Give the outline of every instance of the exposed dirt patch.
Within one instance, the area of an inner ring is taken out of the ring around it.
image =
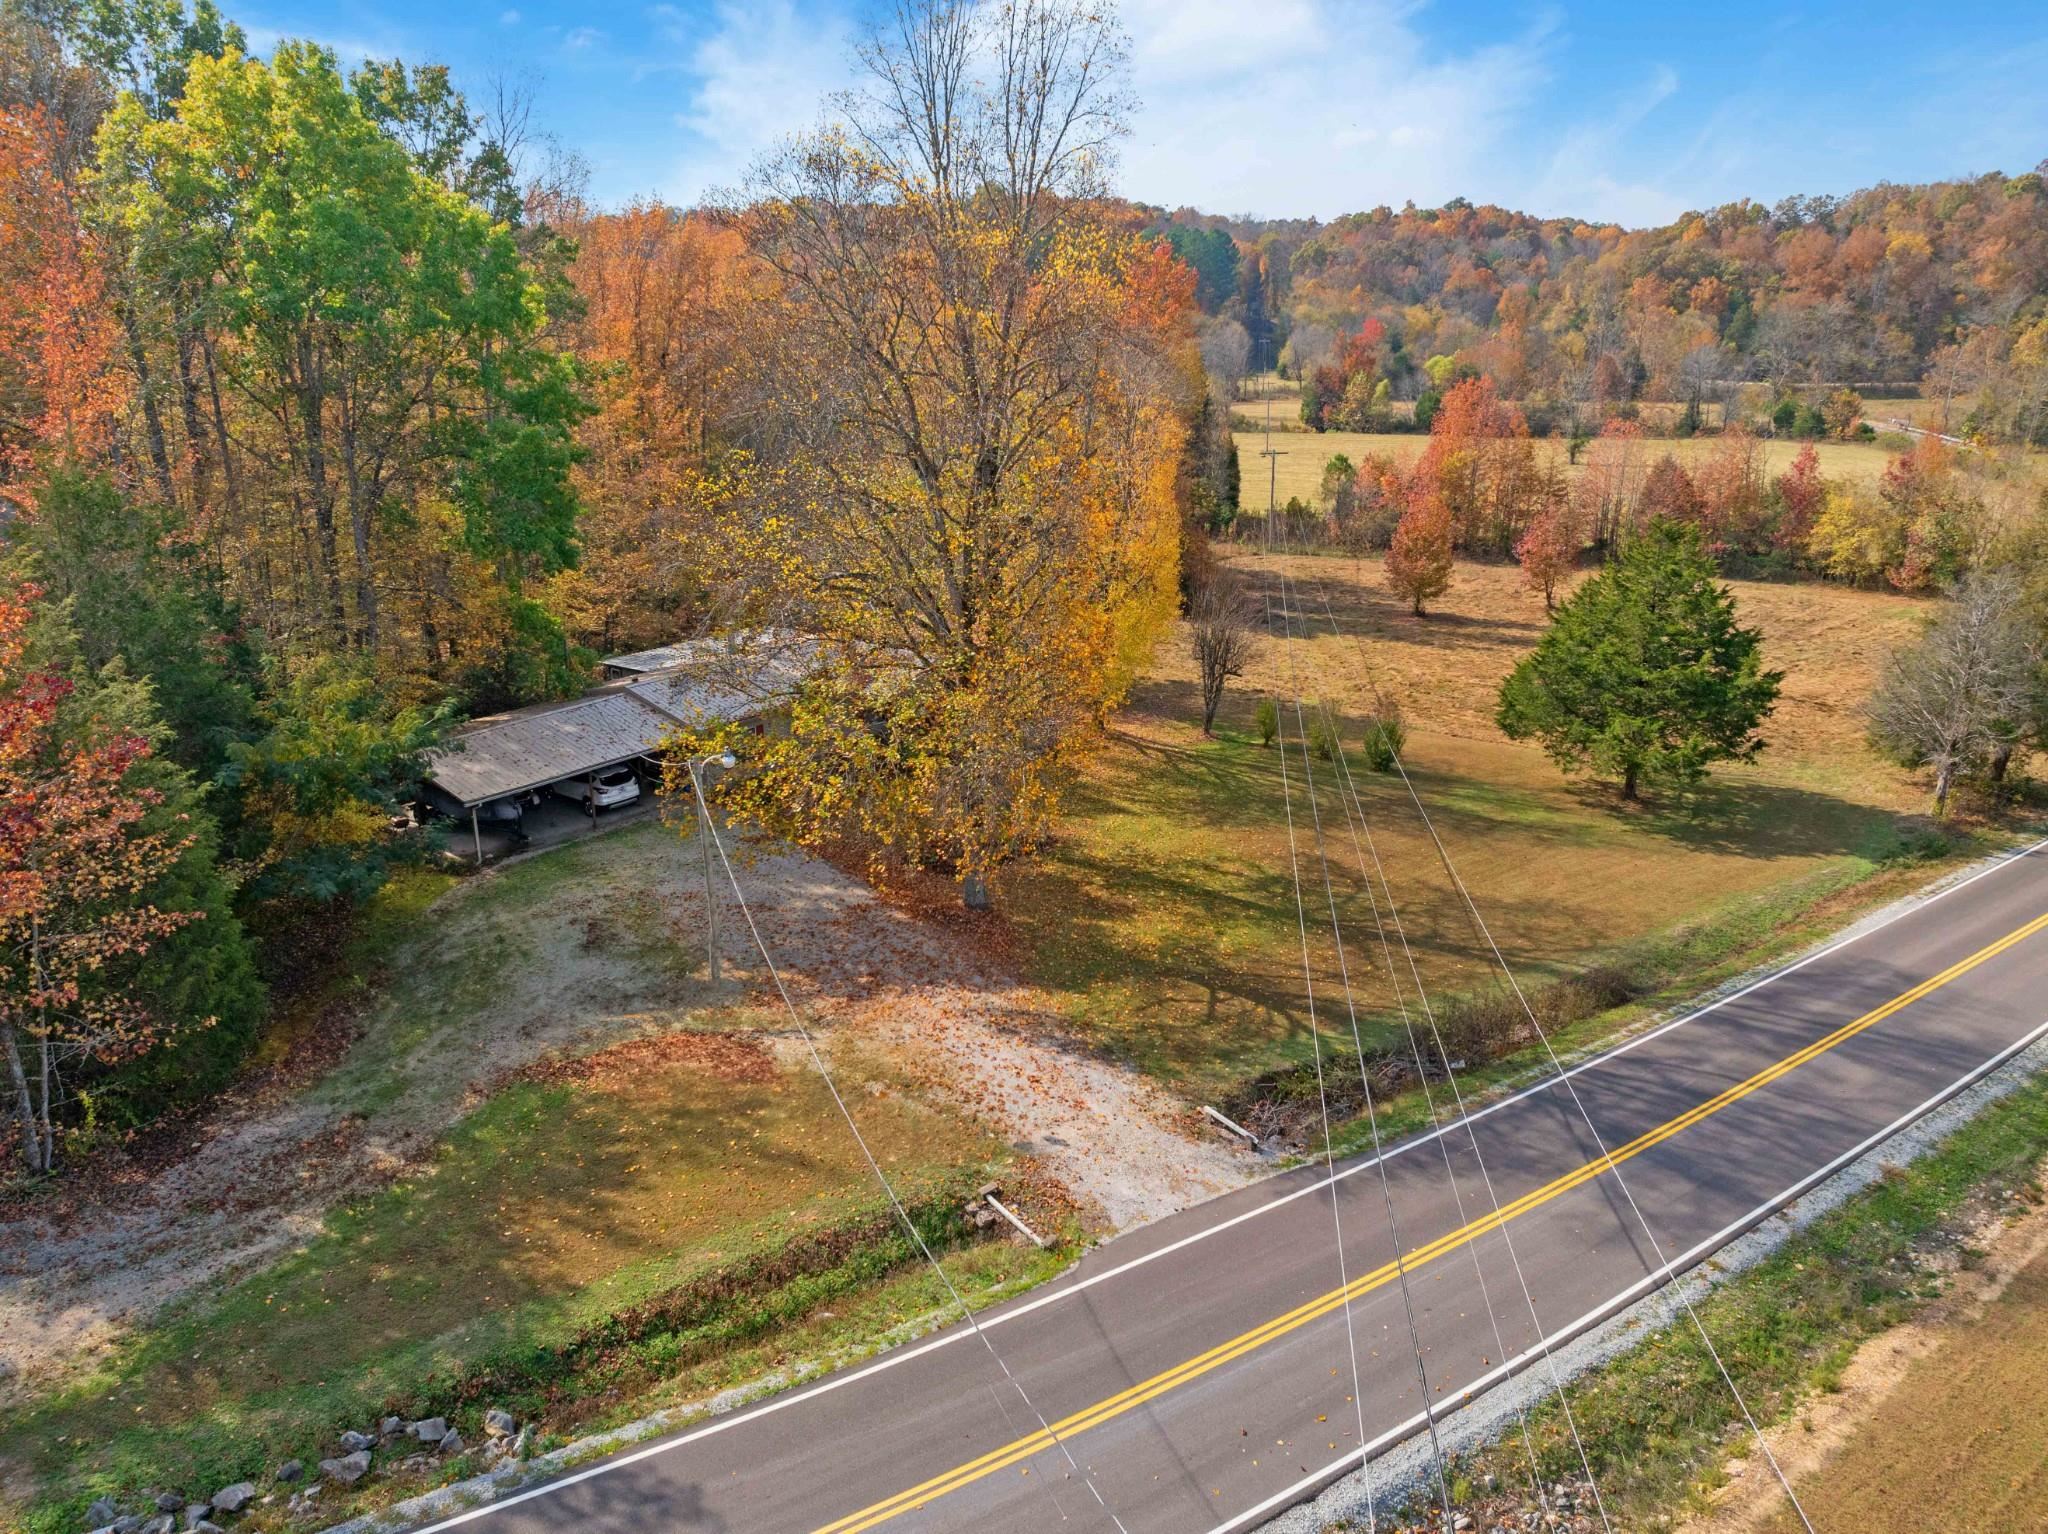
[[[651,1070],[687,1068],[734,1083],[764,1084],[775,1080],[779,1071],[774,1053],[755,1039],[735,1035],[680,1031],[614,1045],[589,1055],[550,1057],[521,1069],[513,1078],[543,1083],[582,1083],[603,1085],[627,1079]]]
[[[919,1088],[958,1108],[1034,1157],[1104,1224],[1114,1230],[1160,1217],[1247,1180],[1258,1164],[1204,1131],[1187,1106],[1129,1068],[1105,1059],[1075,1039],[1049,997],[1006,974],[983,941],[983,922],[965,915],[944,924],[921,919],[824,861],[785,854],[754,857],[740,872],[766,941],[800,1005],[828,1027],[829,1048],[876,1048]],[[721,930],[745,930],[727,918]]]
[[[1835,1392],[1813,1399],[1795,1419],[1766,1433],[1771,1451],[1808,1506],[1826,1508],[1830,1525],[1869,1534],[1915,1534],[1925,1528],[2048,1529],[2043,1499],[2048,1496],[2048,1204],[2037,1202],[2031,1212],[2010,1221],[1994,1218],[1980,1225],[1963,1246],[1973,1259],[1954,1274],[1946,1293],[1912,1321],[1875,1337],[1858,1349]],[[1730,1464],[1731,1481],[1715,1495],[1713,1510],[1682,1525],[1684,1534],[1783,1534],[1799,1527],[1781,1488],[1760,1455]]]

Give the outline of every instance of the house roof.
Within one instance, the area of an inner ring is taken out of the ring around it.
[[[808,665],[811,650],[794,646],[769,654],[739,657],[721,647],[716,653],[722,664],[686,665],[611,683],[575,700],[540,705],[471,722],[457,730],[446,745],[427,754],[427,781],[466,806],[525,792],[659,751],[665,737],[679,726],[739,720],[756,715],[790,693]]]

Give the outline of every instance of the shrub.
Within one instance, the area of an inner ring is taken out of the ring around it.
[[[1341,738],[1333,715],[1326,706],[1319,704],[1307,724],[1307,743],[1316,756],[1326,761],[1334,761],[1341,749]]]
[[[1366,723],[1362,745],[1363,757],[1369,770],[1382,773],[1393,771],[1405,743],[1405,724],[1398,704],[1389,699]]]
[[[1452,1061],[1476,1064],[1495,1059],[1536,1036],[1528,1021],[1531,1010],[1547,1035],[1643,995],[1646,985],[1634,971],[1617,965],[1595,965],[1577,975],[1526,990],[1528,1011],[1512,989],[1504,985],[1478,996],[1453,998],[1437,1006],[1435,1023]]]
[[[1255,713],[1255,724],[1262,747],[1270,747],[1277,737],[1279,720],[1277,706],[1273,698],[1267,697],[1260,700]]]

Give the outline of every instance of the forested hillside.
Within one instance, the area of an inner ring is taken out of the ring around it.
[[[1325,223],[1222,220],[1184,211],[1154,220],[1203,276],[1198,292],[1208,312],[1245,327],[1249,367],[1282,365],[1305,377],[1369,324],[1384,327],[1381,370],[1394,398],[1413,398],[1461,367],[1487,374],[1505,397],[1586,406],[1640,400],[1691,401],[1746,381],[1787,389],[1851,383],[1868,395],[1911,383],[1952,405],[1951,426],[2037,442],[2048,432],[2048,198],[2039,170],[1918,186],[1880,185],[1848,196],[1733,203],[1648,230],[1544,218],[1455,199],[1439,209],[1378,208]]]

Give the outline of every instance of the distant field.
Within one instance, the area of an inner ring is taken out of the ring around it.
[[[1760,764],[1722,771],[1693,803],[1666,796],[1636,809],[1618,805],[1612,788],[1563,777],[1537,748],[1506,741],[1491,721],[1498,682],[1544,630],[1544,610],[1511,567],[1462,564],[1438,612],[1416,621],[1385,591],[1377,562],[1238,554],[1233,559],[1261,589],[1285,570],[1313,613],[1327,600],[1347,638],[1317,637],[1290,647],[1270,640],[1227,695],[1216,740],[1200,736],[1193,673],[1183,634],[1169,639],[1072,795],[1056,842],[1006,877],[1003,897],[1026,970],[1093,1039],[1195,1097],[1310,1052],[1278,752],[1258,746],[1251,722],[1260,695],[1326,697],[1355,734],[1368,695],[1356,633],[1381,683],[1406,709],[1414,776],[1506,951],[1525,975],[1555,975],[1693,922],[1765,923],[1756,912],[1840,886],[1898,844],[1901,814],[1923,806],[1922,789],[1865,747],[1857,709],[1887,648],[1914,632],[1923,602],[1818,585],[1733,584],[1745,618],[1764,628],[1767,660],[1789,673]],[[1491,979],[1400,782],[1364,772],[1357,778],[1427,983],[1439,991],[1469,991]],[[1352,954],[1368,1037],[1394,1026],[1377,962]],[[1371,915],[1340,830],[1336,897],[1353,931],[1371,932]],[[1309,953],[1319,992],[1337,1005],[1323,1026],[1344,1031],[1340,986],[1325,922]],[[1326,825],[1341,825],[1327,764],[1318,764]],[[1295,814],[1306,812],[1296,760]]]
[[[1274,445],[1278,453],[1276,502],[1283,505],[1292,495],[1314,503],[1325,464],[1340,452],[1356,463],[1370,454],[1388,455],[1405,466],[1421,453],[1428,439],[1420,434],[1372,434],[1336,432],[1275,434]],[[1875,482],[1892,454],[1875,443],[1816,442],[1823,473],[1833,477],[1860,477]],[[1240,430],[1234,433],[1239,455],[1243,506],[1250,513],[1264,512],[1269,488],[1268,462],[1260,455],[1265,440],[1259,431]],[[1650,460],[1667,451],[1687,465],[1712,455],[1718,443],[1714,437],[1656,440],[1644,443]],[[1789,440],[1772,440],[1764,443],[1768,469],[1774,474],[1786,468],[1806,443]],[[1539,444],[1539,452],[1552,450],[1545,444]],[[1568,466],[1567,473],[1576,474],[1580,469]]]

